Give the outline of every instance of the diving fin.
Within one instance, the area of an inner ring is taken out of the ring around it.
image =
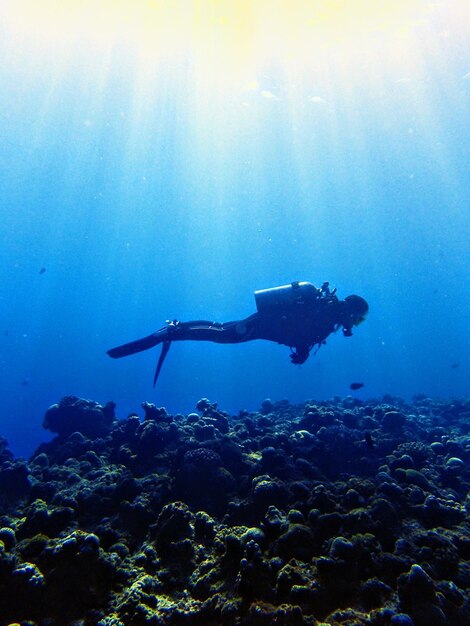
[[[171,345],[171,341],[164,341],[162,345],[162,348],[160,356],[157,365],[155,373],[153,382],[153,386],[155,387],[158,377],[162,367],[163,363]]]

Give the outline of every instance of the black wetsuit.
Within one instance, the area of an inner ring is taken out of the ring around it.
[[[160,343],[189,340],[209,341],[219,343],[239,343],[259,339],[269,340],[288,346],[292,349],[291,360],[295,363],[303,363],[308,357],[313,347],[319,347],[331,333],[344,325],[344,301],[340,301],[335,294],[330,292],[326,282],[322,289],[317,289],[308,283],[300,283],[310,287],[307,294],[285,303],[277,304],[271,308],[264,306],[256,313],[244,319],[223,323],[201,320],[185,322],[173,321],[148,336],[112,349],[108,351],[109,357],[118,358],[148,349]],[[344,328],[346,335],[350,333],[350,329]],[[293,288],[298,287],[298,283],[292,283]]]

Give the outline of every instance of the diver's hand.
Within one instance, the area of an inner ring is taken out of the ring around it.
[[[295,364],[301,364],[305,362],[308,358],[309,354],[309,349],[304,349],[298,348],[290,354],[290,358],[292,363]]]

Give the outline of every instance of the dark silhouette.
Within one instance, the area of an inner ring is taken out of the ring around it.
[[[364,387],[364,383],[360,382],[354,382],[350,384],[350,389],[355,391],[356,390],[360,389],[360,388]]]
[[[364,320],[368,310],[367,302],[359,296],[351,295],[340,301],[336,295],[336,289],[331,291],[326,281],[320,289],[307,282],[294,282],[288,285],[270,289],[255,291],[257,312],[245,319],[223,323],[202,320],[182,322],[176,320],[167,322],[165,326],[148,336],[112,349],[107,352],[112,358],[119,358],[145,350],[162,343],[162,351],[157,367],[154,380],[155,384],[165,357],[172,341],[195,340],[223,343],[239,343],[259,339],[269,340],[291,347],[291,361],[297,365],[305,362],[313,348],[316,353],[329,335],[341,328],[345,337],[352,336],[352,328]]]

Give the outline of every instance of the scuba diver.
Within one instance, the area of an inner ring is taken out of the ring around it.
[[[360,324],[365,318],[368,312],[368,303],[361,297],[354,294],[340,301],[336,295],[336,289],[330,290],[328,281],[319,288],[308,282],[294,282],[290,284],[270,289],[254,291],[257,312],[242,320],[221,323],[202,320],[183,322],[175,320],[166,322],[165,326],[148,336],[111,349],[106,353],[113,358],[119,358],[145,350],[162,343],[162,351],[157,365],[153,384],[155,385],[166,355],[173,341],[195,340],[222,343],[239,343],[259,339],[264,339],[288,346],[291,350],[290,358],[293,364],[304,364],[312,350],[316,353],[329,335],[341,328],[344,336],[348,337],[352,335],[352,328]]]

